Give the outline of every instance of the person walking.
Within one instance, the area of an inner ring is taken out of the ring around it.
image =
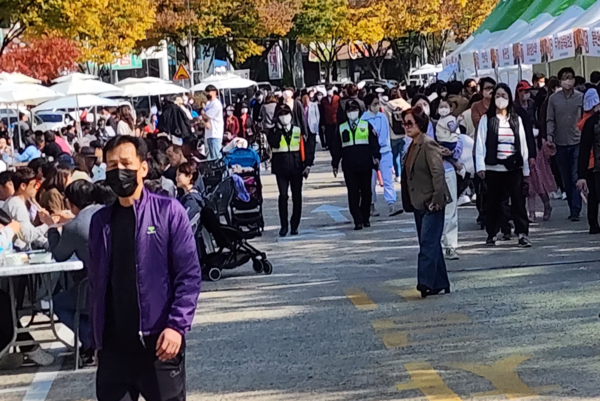
[[[322,124],[324,135],[320,138],[323,150],[327,150],[335,138],[337,127],[337,115],[340,99],[340,97],[335,93],[332,85],[328,84],[326,87],[327,95],[321,99],[321,107],[323,111],[321,115],[322,119],[321,126]]]
[[[388,206],[388,212],[390,217],[403,213],[402,209],[396,206],[397,195],[394,187],[393,172],[393,159],[390,135],[390,127],[389,122],[385,114],[381,110],[381,104],[379,98],[374,94],[368,94],[364,100],[367,109],[362,115],[361,120],[370,124],[378,138],[380,149],[380,162],[379,169],[382,178],[384,190],[384,198]],[[377,179],[376,171],[372,182],[372,191],[375,191]]]
[[[400,182],[400,173],[401,161],[404,153],[405,143],[405,136],[406,136],[402,120],[402,111],[409,109],[410,105],[402,98],[399,89],[394,88],[389,91],[389,100],[384,109],[390,125],[390,133],[394,171],[398,182]]]
[[[566,194],[570,213],[568,219],[574,222],[579,221],[582,207],[582,202],[580,193],[576,187],[580,139],[581,133],[577,125],[582,116],[583,94],[574,89],[575,75],[573,68],[567,67],[560,70],[558,76],[561,82],[562,91],[557,92],[549,97],[547,112],[547,139],[557,145],[556,160]]]
[[[224,132],[223,106],[218,96],[218,89],[213,85],[208,85],[205,90],[208,101],[201,114],[202,118],[205,123],[205,135],[207,150],[207,156],[209,160],[215,160],[220,157]]]
[[[348,194],[349,209],[355,225],[354,229],[359,230],[370,227],[370,210],[372,195],[372,188],[371,184],[373,171],[377,169],[381,160],[380,143],[371,124],[360,118],[360,104],[355,101],[346,102],[346,116],[347,122],[340,124],[339,133],[334,139],[331,145],[333,175],[337,177],[340,160],[341,162]]]
[[[485,181],[487,188],[485,223],[488,236],[486,241],[486,245],[495,245],[495,239],[503,220],[502,204],[509,198],[511,205],[511,213],[515,226],[515,233],[519,236],[518,244],[522,247],[531,247],[532,244],[528,237],[529,231],[529,222],[525,205],[524,186],[524,177],[529,177],[528,149],[526,136],[522,120],[515,112],[511,90],[506,84],[499,83],[493,93],[493,100],[487,112],[482,118],[478,128],[476,147],[476,167],[478,176]]]
[[[402,199],[405,210],[414,214],[419,244],[417,284],[417,288],[423,298],[427,296],[450,292],[450,285],[441,243],[444,226],[445,205],[452,201],[445,179],[445,174],[442,156],[442,149],[427,133],[430,122],[428,116],[421,107],[417,107],[403,111],[403,119],[406,132],[412,141],[403,162],[402,175]]]
[[[268,141],[273,153],[271,161],[272,165],[272,172],[276,177],[279,192],[278,205],[281,228],[278,234],[285,238],[291,225],[290,235],[298,235],[302,209],[302,191],[303,179],[308,177],[312,165],[314,161],[314,147],[309,145],[315,141],[309,141],[303,136],[301,127],[293,123],[292,109],[284,104],[279,109],[275,117],[276,125],[268,133]],[[288,224],[288,189],[291,189],[293,207],[291,219]]]
[[[96,381],[96,396],[99,401],[138,400],[140,395],[149,401],[185,400],[185,336],[191,327],[200,290],[201,268],[194,237],[186,212],[177,200],[153,194],[145,189],[143,182],[148,172],[146,143],[142,139],[128,136],[117,136],[109,141],[105,148],[107,167],[106,183],[119,198],[114,204],[101,209],[93,215],[89,235],[90,318],[92,323],[92,345],[98,352],[98,367]]]
[[[600,226],[598,218],[599,212],[600,186],[600,145],[600,134],[597,134],[600,123],[600,99],[596,88],[590,88],[585,94],[583,107],[587,118],[580,123],[581,131],[582,132],[579,152],[578,167],[578,176],[577,187],[583,195],[587,195],[588,204],[587,208],[588,212],[589,235],[600,234]]]

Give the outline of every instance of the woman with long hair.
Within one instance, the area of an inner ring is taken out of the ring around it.
[[[117,108],[117,116],[119,121],[117,127],[117,135],[124,135],[135,136],[135,122],[129,106],[122,105]]]
[[[487,245],[493,246],[503,218],[502,204],[510,198],[511,213],[515,226],[515,234],[519,236],[518,244],[522,247],[531,247],[532,244],[528,237],[529,231],[529,222],[525,205],[524,180],[528,180],[530,173],[528,158],[528,149],[525,131],[522,120],[515,112],[511,90],[506,84],[500,83],[496,87],[492,95],[492,101],[486,114],[482,117],[478,129],[476,147],[476,161],[477,173],[481,179],[485,180],[488,190],[486,204],[486,211],[485,224],[488,236],[486,241]]]
[[[442,157],[442,148],[427,133],[430,122],[428,116],[420,106],[403,111],[403,120],[406,133],[412,140],[401,170],[402,186],[401,184],[403,205],[405,210],[414,214],[419,244],[418,265],[418,283],[417,288],[423,298],[443,292],[450,293],[450,286],[441,241],[444,228],[445,206],[452,201],[445,179],[445,170]]]
[[[42,184],[38,194],[39,204],[53,215],[68,209],[64,196],[66,187],[71,183],[71,170],[61,167],[51,167]]]

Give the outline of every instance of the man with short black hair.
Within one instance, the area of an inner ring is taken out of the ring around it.
[[[569,220],[576,222],[580,220],[580,214],[582,207],[582,201],[580,191],[576,188],[579,148],[581,133],[576,126],[582,116],[583,94],[575,89],[575,71],[568,66],[559,71],[558,76],[561,83],[562,90],[551,95],[548,102],[547,117],[547,132],[548,140],[556,144],[557,152],[555,157],[561,176],[565,190],[570,211]]]
[[[220,157],[224,133],[224,127],[223,106],[219,98],[219,93],[217,89],[214,85],[208,85],[205,90],[208,101],[204,109],[200,114],[206,125],[205,132],[205,142],[207,150],[207,158],[210,160],[215,160]]]
[[[200,290],[201,270],[194,236],[186,212],[177,200],[153,194],[145,190],[143,182],[148,172],[147,147],[142,139],[129,136],[117,136],[109,141],[104,149],[107,164],[106,183],[119,197],[115,203],[100,210],[93,216],[90,229],[90,313],[93,335],[93,346],[98,352],[98,364],[96,394],[99,401],[137,400],[141,394],[147,401],[185,401],[185,335],[191,327]]]
[[[5,171],[0,174],[0,207],[2,207],[7,199],[14,195],[15,191],[14,185],[12,180],[13,178],[14,172],[10,171]]]

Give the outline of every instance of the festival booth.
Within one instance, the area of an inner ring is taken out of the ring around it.
[[[458,64],[457,79],[464,79],[471,77],[491,76],[500,82],[506,82],[513,90],[520,79],[530,80],[534,72],[543,72],[547,76],[554,75],[563,67],[568,66],[573,67],[578,75],[587,76],[591,70],[600,69],[600,1],[592,0],[507,0],[499,3],[477,31],[444,60],[444,65]]]

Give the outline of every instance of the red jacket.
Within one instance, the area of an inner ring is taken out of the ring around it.
[[[339,104],[340,99],[338,95],[333,95],[330,103],[328,95],[321,100],[321,104],[323,112],[322,120],[325,125],[337,125],[337,115]]]

